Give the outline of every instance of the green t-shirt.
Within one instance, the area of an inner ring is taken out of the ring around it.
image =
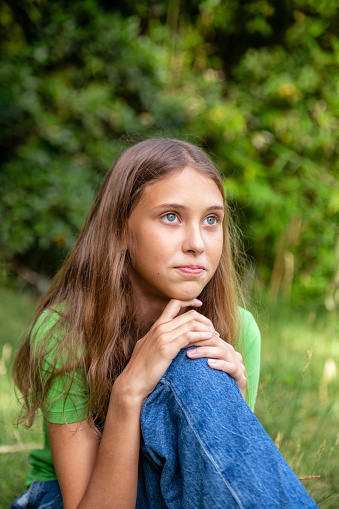
[[[88,416],[87,412],[88,394],[87,386],[83,370],[79,368],[70,390],[66,396],[60,379],[56,378],[53,382],[49,391],[47,403],[42,410],[44,419],[43,423],[44,445],[42,449],[32,450],[29,457],[31,468],[26,481],[27,487],[35,480],[45,481],[57,479],[53,463],[47,429],[47,421],[61,424],[65,422],[71,423],[86,419]],[[236,348],[242,354],[246,371],[247,383],[245,396],[246,402],[253,412],[257,395],[259,379],[260,365],[261,338],[259,328],[251,313],[239,307],[240,321],[240,330],[238,342]],[[32,333],[33,340],[38,343],[40,338],[57,324],[60,315],[55,311],[45,310],[37,321]],[[51,344],[56,341],[56,334],[61,334],[57,327],[51,336]],[[48,372],[48,359],[45,368]]]
[[[43,481],[57,479],[52,458],[47,427],[47,422],[62,424],[66,422],[71,423],[83,420],[88,417],[87,409],[88,401],[88,391],[83,369],[78,368],[74,379],[66,396],[63,386],[68,387],[70,380],[66,375],[64,378],[64,385],[60,377],[54,379],[49,390],[46,404],[42,407],[43,419],[43,425],[44,445],[42,449],[32,450],[29,457],[29,461],[31,468],[26,480],[26,486],[30,486],[31,483],[36,480]],[[60,318],[59,312],[52,310],[45,310],[38,319],[32,331],[31,338],[31,346],[38,345],[41,338],[55,328],[51,335],[49,352],[42,370],[48,372],[53,362],[53,347],[57,342],[57,336],[63,332],[55,326]],[[61,362],[57,363],[56,368],[61,367]]]
[[[261,348],[261,336],[259,328],[252,314],[248,311],[242,308],[239,308],[240,322],[240,331],[238,340],[235,348],[242,354],[245,368],[247,381],[245,395],[245,401],[253,412],[254,410],[257,396],[260,372]]]

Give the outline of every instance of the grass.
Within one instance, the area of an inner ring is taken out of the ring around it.
[[[315,311],[303,312],[283,306],[276,306],[261,314],[260,318],[262,334],[262,358],[261,381],[256,411],[256,415],[299,478],[311,478],[303,483],[307,490],[322,509],[333,509],[339,507],[339,464],[338,460],[339,448],[339,402],[337,397],[338,391],[339,328],[338,315],[326,313],[316,315]]]
[[[298,476],[311,479],[302,482],[321,509],[333,509],[339,506],[339,426],[338,376],[336,369],[339,357],[339,325],[336,315],[294,310],[290,305],[261,308],[258,319],[262,333],[262,361],[261,380],[256,410],[256,415]],[[0,287],[0,424],[1,428],[0,441],[0,509],[8,508],[12,500],[24,490],[24,483],[28,468],[28,449],[31,443],[38,443],[42,440],[39,422],[32,430],[13,427],[18,410],[10,377],[10,370],[17,340],[33,317],[36,301],[30,294]]]
[[[21,427],[17,428],[13,425],[18,415],[18,405],[15,398],[10,369],[13,361],[15,348],[19,337],[32,318],[36,304],[35,299],[29,294],[0,287],[0,321],[1,325],[0,332],[0,426],[1,430],[0,437],[0,509],[8,509],[12,500],[23,491],[25,479],[28,469],[28,451],[24,448],[30,443],[41,443],[41,431],[38,425],[29,431]],[[9,453],[1,452],[8,446],[13,449],[19,449],[18,452]]]

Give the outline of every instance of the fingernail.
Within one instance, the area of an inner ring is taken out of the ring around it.
[[[208,359],[208,363],[211,364],[216,364],[217,362],[217,360],[215,359]]]
[[[192,356],[196,354],[196,349],[192,349],[187,351],[187,355],[192,355]]]
[[[215,333],[219,338],[220,336],[219,332],[215,331]]]
[[[202,301],[198,300],[200,299],[195,299],[195,301],[198,305],[202,305]]]

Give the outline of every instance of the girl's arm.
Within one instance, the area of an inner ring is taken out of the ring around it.
[[[87,421],[71,424],[49,424],[48,428],[54,465],[62,493],[64,509],[81,509],[97,507],[104,508],[134,508],[136,501],[138,466],[140,439],[140,413],[142,405],[137,400],[133,401],[123,397],[116,386],[118,382],[113,388],[104,430],[100,445],[97,435],[89,426]]]
[[[140,443],[140,414],[143,403],[154,388],[180,349],[195,344],[199,345],[209,340],[215,333],[213,326],[207,318],[193,310],[177,316],[181,308],[189,306],[198,306],[202,303],[196,300],[188,302],[171,300],[160,317],[151,328],[148,334],[137,342],[130,361],[113,386],[109,407],[102,438],[100,444],[94,431],[88,426],[87,421],[71,424],[49,424],[49,434],[53,460],[62,493],[64,509],[91,509],[95,507],[115,509],[121,508],[126,509],[135,507],[137,490],[138,463]]]

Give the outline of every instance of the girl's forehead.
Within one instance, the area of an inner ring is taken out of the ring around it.
[[[182,198],[189,197],[193,194],[200,194],[213,196],[216,199],[223,202],[223,197],[217,183],[209,176],[191,167],[186,167],[176,171],[165,177],[152,182],[144,189],[143,195],[148,197],[148,199],[164,194],[172,193],[177,195],[181,195]]]

